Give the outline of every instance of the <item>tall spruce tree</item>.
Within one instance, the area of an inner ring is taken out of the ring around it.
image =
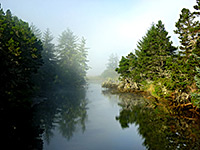
[[[30,27],[32,32],[33,32],[36,37],[41,40],[42,38],[42,33],[40,29],[35,25],[32,23],[31,23]]]
[[[157,78],[160,78],[168,76],[168,74],[166,68],[167,67],[166,62],[169,56],[170,57],[174,55],[176,49],[173,45],[172,47],[172,43],[170,40],[170,36],[168,36],[168,32],[166,31],[164,26],[160,20],[156,25],[153,24],[149,30],[148,30],[146,35],[138,42],[137,50],[136,51],[136,55],[138,63],[138,67],[137,67],[140,74],[142,80],[147,80],[145,79],[153,80]]]
[[[197,21],[195,21],[195,17],[194,13],[190,12],[190,10],[185,8],[183,8],[181,12],[180,17],[178,21],[177,23],[176,21],[176,28],[177,28],[174,32],[177,34],[179,34],[179,37],[181,45],[180,48],[182,51],[179,52],[187,59],[192,55],[194,47],[195,47],[196,40],[198,39],[198,34],[196,34],[196,32],[195,28],[198,26],[199,22]]]
[[[87,65],[88,59],[87,60],[88,53],[87,49],[88,49],[86,46],[86,39],[83,37],[82,36],[80,43],[78,45],[78,57],[77,55],[79,63],[79,67],[78,72],[79,70],[80,79],[81,81],[79,82],[84,83],[85,81],[85,79],[87,71],[89,68],[88,63]]]
[[[181,12],[179,20],[176,23],[176,28],[177,28],[174,32],[179,35],[180,43],[180,47],[179,56],[177,59],[175,64],[177,69],[175,70],[174,71],[172,67],[173,73],[173,77],[172,77],[178,88],[185,91],[185,92],[189,92],[188,86],[192,86],[193,83],[194,85],[194,77],[196,73],[196,69],[194,68],[199,67],[200,62],[198,58],[200,55],[200,46],[199,42],[200,42],[199,38],[200,28],[200,24],[198,20],[199,12],[198,13],[199,7],[199,1],[197,0],[197,4],[193,7],[198,11],[191,12],[189,9],[183,8]]]
[[[56,67],[57,69],[55,50],[55,46],[52,41],[53,41],[53,37],[49,29],[46,29],[41,40],[42,40],[43,50],[41,54],[43,59],[44,64],[39,69],[37,74],[33,76],[33,79],[36,85],[36,87],[43,91],[47,89],[47,88],[52,86],[54,82],[56,74]]]
[[[59,71],[57,78],[59,82],[62,81],[62,82],[67,81],[64,83],[75,85],[79,85],[84,83],[85,81],[86,72],[88,68],[87,64],[87,49],[85,46],[86,42],[85,39],[82,39],[80,44],[78,37],[69,29],[65,30],[67,31],[62,32],[58,40],[57,50],[56,55],[57,53],[57,57],[59,68],[58,73]]]

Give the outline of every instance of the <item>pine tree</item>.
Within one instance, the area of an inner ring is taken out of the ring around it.
[[[137,81],[138,82],[140,78],[140,76],[139,78],[140,74],[137,67],[138,67],[137,64],[137,57],[131,52],[131,53],[127,55],[129,56],[124,57],[123,55],[119,63],[119,67],[115,69],[118,74],[120,74],[120,76],[122,79],[122,80],[126,78],[130,78],[134,81]]]
[[[75,71],[76,68],[74,62],[78,62],[76,61],[77,49],[77,43],[78,37],[74,35],[72,31],[70,29],[66,29],[68,30],[62,32],[58,39],[58,43],[56,52],[57,56],[58,63],[59,67],[59,70],[56,72],[60,72],[58,75],[60,79],[63,83],[65,81],[70,84],[70,81],[75,81],[76,76]]]
[[[199,38],[200,28],[200,24],[197,17],[199,16],[198,7],[199,9],[199,1],[197,0],[197,5],[193,7],[197,10],[196,12],[191,12],[189,9],[183,8],[181,12],[179,20],[176,23],[176,28],[177,28],[174,32],[179,35],[180,43],[181,44],[179,54],[177,59],[176,60],[176,65],[177,70],[173,70],[173,67],[172,69],[173,73],[173,77],[172,77],[178,88],[184,90],[185,92],[189,92],[189,89],[187,89],[187,86],[191,86],[194,82],[194,77],[196,73],[196,69],[194,68],[199,67],[200,62],[198,58],[200,55],[200,42]]]
[[[34,83],[35,83],[37,88],[39,88],[39,90],[43,90],[43,91],[47,89],[48,87],[52,87],[55,79],[56,73],[57,64],[56,63],[55,46],[52,42],[53,41],[53,37],[49,29],[47,29],[44,33],[42,39],[43,50],[41,54],[43,59],[44,64],[39,69],[37,74],[33,76]]]
[[[86,46],[86,40],[83,36],[80,42],[80,44],[78,44],[78,60],[80,65],[79,66],[79,73],[82,80],[82,82],[86,82],[84,81],[86,76],[87,71],[89,68],[88,63],[87,65],[88,59],[87,60],[88,53],[87,49],[88,49]]]
[[[101,77],[105,78],[104,79],[108,78],[112,78],[113,79],[118,77],[118,75],[115,71],[115,70],[118,66],[119,60],[117,54],[113,54],[113,53],[109,56],[107,65],[105,70],[102,72]]]
[[[53,44],[53,40],[54,38],[51,33],[49,29],[47,28],[43,35],[42,41],[43,45],[43,49],[44,49],[42,53],[42,54],[44,61],[44,62],[49,63],[55,61],[56,57],[55,52],[55,45]]]
[[[78,38],[71,30],[67,29],[66,31],[62,32],[58,40],[57,51],[56,51],[59,68],[60,68],[58,72],[60,72],[58,75],[58,80],[62,81],[62,82],[66,81],[67,84],[79,85],[85,83],[86,70],[87,71],[88,70],[87,61],[87,48],[85,47],[86,41],[83,37],[80,44]]]
[[[147,31],[147,33],[138,43],[137,49],[136,51],[136,55],[138,62],[138,66],[141,78],[144,80],[148,79],[153,80],[157,78],[162,78],[168,76],[168,74],[166,71],[166,62],[168,58],[172,56],[175,52],[176,48],[172,46],[172,42],[170,40],[170,36],[168,36],[168,32],[165,30],[164,26],[161,21],[158,21],[158,24],[154,25],[153,23],[152,27]]]
[[[31,23],[30,27],[32,32],[33,32],[36,37],[41,40],[42,38],[42,33],[40,29],[32,23]]]
[[[107,69],[110,70],[108,69],[115,70],[118,66],[118,64],[119,60],[117,54],[113,54],[113,52],[109,57],[107,65]]]

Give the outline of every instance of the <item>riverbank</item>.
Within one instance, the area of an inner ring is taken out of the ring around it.
[[[190,114],[191,117],[200,117],[200,109],[192,103],[192,97],[190,93],[189,94],[184,92],[178,91],[170,91],[168,90],[163,86],[159,83],[156,84],[152,82],[148,81],[147,81],[143,84],[139,84],[128,79],[125,79],[121,81],[117,80],[108,79],[102,83],[102,88],[112,89],[120,93],[134,93],[141,94],[146,98],[150,100],[153,105],[151,106],[155,107],[159,105],[165,105],[166,108],[167,106],[169,110],[171,109],[175,110],[179,113],[183,113],[185,111]]]

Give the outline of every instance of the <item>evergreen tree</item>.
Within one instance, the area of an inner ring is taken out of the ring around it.
[[[42,33],[40,29],[36,27],[32,22],[30,26],[32,32],[33,32],[36,37],[41,40],[42,38]]]
[[[79,69],[79,73],[82,80],[82,81],[79,82],[86,82],[84,81],[86,76],[87,71],[89,68],[88,63],[87,65],[88,60],[87,57],[88,53],[87,49],[88,49],[86,46],[86,40],[83,36],[80,42],[80,44],[78,44],[78,56],[76,57],[80,58],[78,60],[80,64]]]
[[[200,29],[200,25],[197,16],[198,18],[198,12],[190,12],[190,10],[185,8],[183,8],[181,12],[179,20],[176,23],[176,28],[177,28],[174,32],[179,35],[180,42],[181,46],[180,47],[179,56],[176,61],[176,65],[177,71],[172,68],[171,68],[173,73],[172,73],[174,82],[176,82],[176,88],[178,88],[185,91],[185,92],[189,92],[189,89],[187,89],[187,86],[191,86],[194,82],[194,77],[196,73],[196,66],[199,67],[199,63],[200,63],[198,58],[200,55],[199,33]],[[195,10],[198,10],[199,1],[197,1],[197,5],[193,7],[197,9]]]
[[[200,93],[192,93],[193,101],[192,99],[193,104],[199,107],[200,107]],[[196,67],[197,74],[194,78],[195,82],[196,82],[196,86],[197,86],[199,90],[200,88],[200,68]]]
[[[71,30],[67,29],[67,31],[62,32],[58,40],[57,51],[56,53],[57,55],[58,64],[60,69],[61,70],[57,72],[60,72],[57,77],[58,81],[66,81],[67,84],[79,85],[84,83],[85,81],[86,72],[88,68],[87,64],[87,53],[86,49],[87,49],[85,46],[86,42],[84,38],[81,41],[81,43],[79,43],[78,38]]]
[[[142,80],[148,79],[152,80],[158,78],[160,78],[168,76],[168,74],[166,70],[167,65],[166,64],[167,59],[172,56],[175,52],[176,48],[172,46],[172,42],[170,40],[170,36],[168,36],[168,32],[165,30],[164,26],[161,21],[158,21],[158,24],[156,25],[153,24],[151,28],[150,28],[145,36],[138,43],[137,49],[136,51],[136,55],[138,63],[138,70],[141,74],[140,75]]]
[[[74,75],[75,68],[73,68],[74,64],[73,62],[76,61],[73,59],[77,59],[75,57],[77,54],[77,43],[78,37],[74,35],[72,31],[68,29],[66,30],[68,31],[63,31],[59,37],[58,39],[57,52],[56,51],[58,61],[59,69],[61,69],[56,72],[61,72],[58,74],[58,78],[60,78],[60,80],[68,82],[68,85],[70,81],[74,81],[76,77],[75,73]]]
[[[43,45],[43,49],[44,49],[42,53],[44,61],[45,62],[49,63],[56,60],[55,49],[55,45],[53,44],[53,40],[54,38],[51,33],[49,29],[47,28],[45,32],[44,33],[42,40]]]
[[[123,79],[127,78],[131,78],[134,81],[138,81],[139,78],[138,78],[140,74],[137,69],[137,57],[131,52],[131,53],[127,55],[129,56],[124,57],[123,55],[119,63],[119,67],[114,70],[119,74],[120,74],[121,78]]]
[[[53,84],[55,79],[56,73],[56,66],[57,68],[56,59],[55,50],[55,46],[52,42],[54,38],[53,37],[49,29],[46,29],[46,30],[43,35],[42,40],[43,50],[41,54],[43,59],[44,64],[39,69],[37,74],[33,76],[33,79],[38,89],[43,90],[47,89],[47,87],[51,87]]]
[[[32,74],[37,72],[38,68],[42,65],[41,51],[43,50],[41,41],[37,39],[35,35],[32,32],[28,24],[21,20],[11,14],[10,10],[7,10],[6,15],[1,8],[0,13],[0,58],[1,62],[0,65],[1,72],[0,77],[0,81],[1,85],[0,90],[1,95],[5,95],[16,96],[17,93],[23,95],[27,93],[28,89],[30,90],[32,86],[31,77]]]
[[[109,57],[106,69],[105,69],[101,75],[101,77],[106,78],[114,78],[118,77],[117,72],[116,74],[115,70],[118,66],[119,60],[117,55],[112,53]]]
[[[110,69],[115,70],[118,66],[119,60],[117,54],[113,54],[113,52],[109,57],[107,65],[107,69],[109,70]]]
[[[199,21],[195,21],[195,17],[194,13],[190,12],[190,10],[185,8],[183,8],[181,12],[179,20],[176,23],[177,30],[173,31],[177,34],[179,34],[180,43],[181,43],[180,49],[183,51],[179,52],[187,59],[191,56],[195,47],[195,44],[198,38],[198,35],[196,29],[199,25]]]

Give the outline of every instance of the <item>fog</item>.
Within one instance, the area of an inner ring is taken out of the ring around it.
[[[165,25],[166,29],[172,37],[171,39],[175,45],[178,45],[178,37],[172,32],[175,28],[175,22],[178,20],[181,9],[185,7],[191,9],[196,0],[144,0],[104,0],[50,0],[27,0],[1,0],[1,5],[4,10],[10,9],[12,13],[21,19],[31,24],[32,23],[42,31],[45,31],[48,27],[55,37],[54,42],[56,43],[58,37],[62,32],[68,28],[72,30],[77,37],[85,37],[88,49],[89,66],[92,68],[88,71],[88,75],[98,75],[102,73],[106,66],[107,60],[112,53],[116,53],[120,57],[126,55],[132,51],[137,47],[137,43],[144,35],[153,22],[157,23],[158,20],[162,20]]]

